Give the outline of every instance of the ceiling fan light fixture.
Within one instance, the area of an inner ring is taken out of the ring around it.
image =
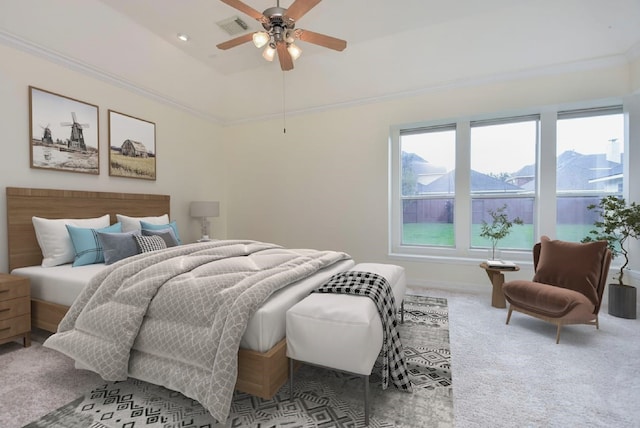
[[[294,61],[298,59],[302,53],[302,49],[293,43],[290,43],[287,47],[287,49],[289,53]]]
[[[322,0],[290,0],[289,8],[280,7],[280,1],[278,0],[275,7],[270,7],[261,12],[248,5],[242,0],[219,0],[222,2],[258,21],[263,27],[258,31],[248,30],[249,26],[237,17],[231,20],[235,27],[242,27],[241,35],[216,45],[220,50],[227,50],[252,41],[257,48],[264,48],[262,55],[264,59],[271,62],[277,55],[282,71],[288,71],[293,70],[294,66],[293,62],[300,57],[302,50],[294,43],[298,40],[337,51],[343,51],[347,45],[346,41],[320,33],[296,28],[298,20],[318,4]],[[227,28],[218,23],[221,28]]]
[[[256,47],[256,48],[260,48],[264,46],[270,41],[270,37],[268,33],[263,31],[259,31],[253,34],[253,42]]]
[[[275,47],[273,47],[270,43],[264,50],[262,55],[264,59],[270,62],[272,62],[274,59],[276,51]]]
[[[286,31],[285,40],[288,44],[294,43],[295,40],[294,33],[295,35],[294,30],[290,29]]]

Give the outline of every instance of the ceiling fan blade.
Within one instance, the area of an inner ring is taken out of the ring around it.
[[[303,41],[314,44],[319,45],[331,49],[339,51],[343,51],[347,47],[347,42],[344,40],[325,35],[323,34],[301,29],[295,29],[295,37]]]
[[[294,68],[293,64],[293,60],[290,54],[287,49],[286,42],[279,42],[276,47],[279,60],[281,67],[282,71],[288,71]]]
[[[251,7],[239,0],[219,0],[224,3],[240,11],[257,20],[261,22],[268,22],[268,20],[262,13]]]
[[[249,33],[243,35],[227,41],[216,45],[218,49],[226,50],[242,44],[251,41],[253,37],[253,33]]]
[[[293,4],[287,9],[285,16],[295,21],[299,19],[320,2],[322,0],[295,0]]]

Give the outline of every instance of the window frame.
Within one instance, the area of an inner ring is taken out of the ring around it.
[[[402,154],[402,144],[401,140],[403,136],[407,136],[448,131],[453,131],[455,136],[457,135],[456,122],[451,123],[441,124],[425,127],[399,129],[399,155],[400,170],[399,189],[398,187],[400,202],[400,216],[404,219],[404,202],[412,200],[420,201],[425,200],[431,200],[454,199],[454,211],[455,209],[455,201],[456,189],[455,184],[453,194],[449,192],[431,193],[416,195],[404,195],[403,189]],[[454,241],[453,245],[446,245],[442,246],[434,245],[414,245],[402,243],[404,235],[404,221],[401,221],[399,225],[400,229],[399,244],[403,247],[412,247],[423,248],[421,247],[450,249],[455,247],[455,230],[454,231]],[[455,229],[455,211],[453,224]],[[455,156],[455,145],[454,147],[454,158]]]
[[[557,112],[556,123],[559,123],[564,120],[590,118],[611,115],[621,115],[624,123],[624,108],[622,104],[616,104],[607,106],[584,108],[562,110]],[[556,204],[561,198],[594,198],[594,200],[600,200],[603,196],[614,195],[623,197],[627,190],[624,185],[622,190],[615,192],[607,192],[592,190],[559,191],[556,182],[555,191]],[[629,173],[628,168],[624,167],[624,160],[622,177],[624,183]],[[555,226],[557,232],[558,229],[558,209],[556,205]],[[627,136],[623,126],[623,131],[624,145],[626,145]],[[556,158],[562,154],[557,152],[557,143],[555,147],[556,154]],[[558,239],[564,239],[561,235]],[[626,147],[624,151],[626,153]]]
[[[538,157],[541,135],[541,115],[539,114],[533,114],[509,116],[502,116],[490,119],[478,120],[471,120],[470,123],[471,134],[474,127],[480,127],[511,124],[527,122],[534,122],[535,127],[534,146],[534,164],[535,174],[533,191],[525,193],[502,193],[493,191],[481,192],[470,190],[470,202],[473,210],[473,205],[474,200],[504,199],[533,199],[533,208],[531,213],[532,217],[533,237],[537,236],[537,213],[535,209],[536,203],[536,196],[538,192]],[[469,249],[486,251],[490,247],[484,246],[474,246],[472,243],[473,239],[470,233],[469,238]],[[529,249],[517,248],[507,248],[501,247],[502,251],[526,251]],[[473,230],[473,211],[470,226],[470,232]],[[470,147],[473,143],[472,138],[470,134]],[[529,248],[533,246],[532,242]]]
[[[388,256],[393,259],[412,261],[429,261],[447,264],[472,264],[486,259],[486,248],[471,248],[471,226],[470,149],[471,122],[476,121],[488,121],[521,116],[539,116],[539,121],[536,154],[536,182],[534,196],[534,237],[545,235],[554,237],[556,230],[556,139],[558,115],[570,111],[586,110],[590,109],[594,112],[611,105],[625,113],[625,123],[628,123],[628,112],[623,100],[619,98],[611,98],[582,102],[531,108],[517,111],[497,112],[454,118],[445,118],[428,121],[391,125],[388,143],[389,156],[388,229]],[[454,222],[455,247],[449,248],[421,246],[421,247],[401,245],[402,235],[401,172],[400,134],[408,129],[416,129],[447,125],[456,123],[456,170]],[[508,250],[502,252],[503,257],[524,264],[531,263],[531,250]],[[630,173],[627,160],[624,167],[624,181],[628,183]],[[625,129],[625,153],[629,153],[628,125]],[[628,185],[623,192],[628,193]]]

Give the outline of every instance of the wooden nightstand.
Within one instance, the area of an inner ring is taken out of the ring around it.
[[[20,276],[7,274],[0,274],[0,345],[21,338],[22,338],[24,347],[30,346],[31,342],[30,334],[31,330],[30,287],[29,278]]]

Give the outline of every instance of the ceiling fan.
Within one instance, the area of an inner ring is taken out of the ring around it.
[[[295,28],[296,22],[311,9],[317,5],[321,0],[295,0],[288,9],[280,7],[278,0],[277,6],[268,8],[262,13],[258,11],[239,0],[220,0],[224,3],[252,17],[261,23],[265,31],[260,31],[243,35],[217,45],[218,49],[226,50],[251,41],[259,48],[267,45],[262,55],[267,61],[272,61],[277,53],[282,71],[293,70],[293,61],[300,56],[301,50],[294,42],[299,40],[339,51],[346,49],[346,41],[312,31]]]

